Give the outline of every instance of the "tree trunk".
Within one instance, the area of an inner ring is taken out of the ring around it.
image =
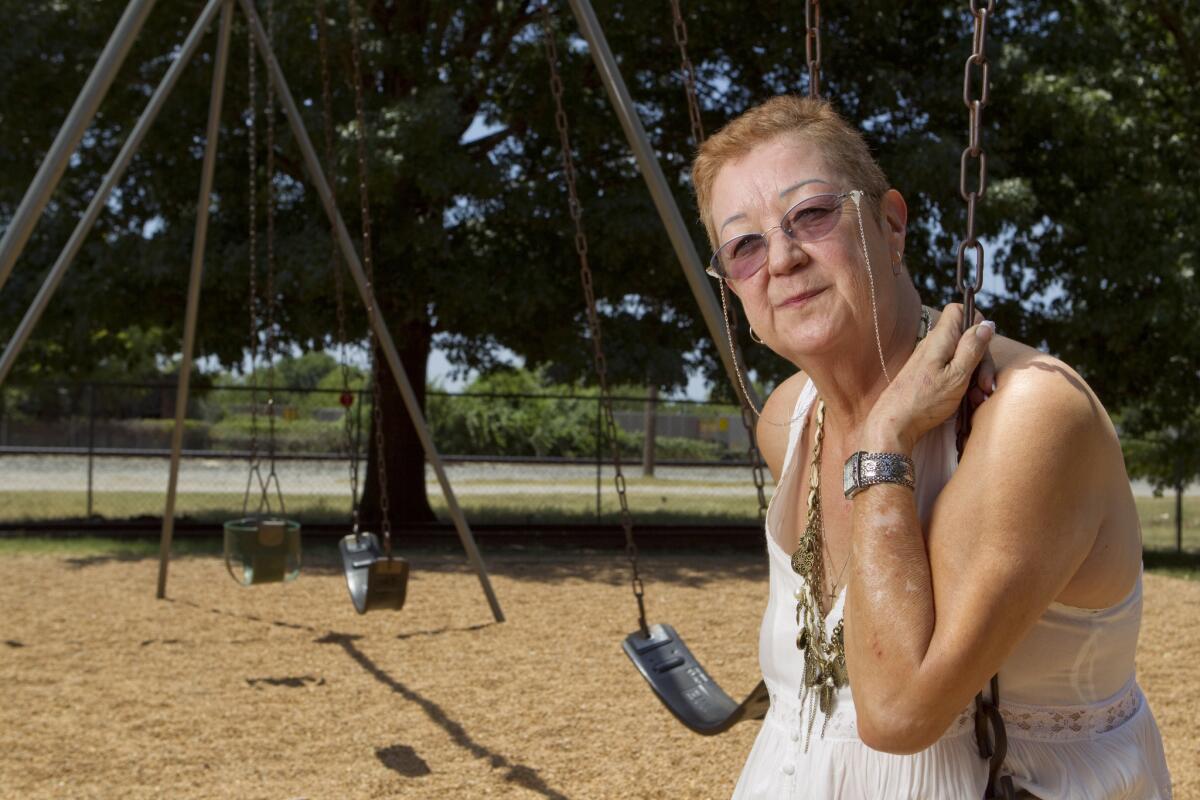
[[[643,476],[653,477],[655,471],[656,457],[656,428],[658,387],[652,384],[648,389],[644,412],[643,467]]]
[[[425,489],[425,454],[404,402],[381,349],[376,346],[376,378],[379,382],[383,429],[385,468],[390,521],[393,526],[434,521],[436,518],[428,502]],[[393,333],[399,355],[410,383],[424,415],[427,364],[431,349],[432,331],[427,319],[393,326]],[[362,513],[364,522],[371,530],[378,530],[380,518],[378,456],[373,419],[370,428],[369,452],[363,490]]]

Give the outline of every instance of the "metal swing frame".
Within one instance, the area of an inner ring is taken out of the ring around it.
[[[613,457],[630,562],[633,570],[633,585],[639,611],[639,630],[627,635],[622,648],[666,708],[689,729],[702,735],[717,735],[745,720],[762,719],[769,707],[769,694],[762,679],[740,703],[733,699],[710,677],[671,625],[647,624],[632,527],[624,499],[619,453],[614,445]],[[689,232],[678,209],[589,0],[570,0],[570,6],[584,35],[606,89],[671,242],[731,382],[738,383],[734,351],[723,333],[723,312],[709,283]],[[602,396],[606,395],[602,349],[591,291],[585,239],[580,254],[596,352],[597,368],[602,384]],[[559,113],[565,172],[572,175],[564,114]],[[555,73],[554,56],[548,55],[552,71],[552,89],[561,94],[561,83]],[[572,215],[578,224],[579,205],[572,188]],[[579,250],[582,232],[577,226],[576,246]]]
[[[701,264],[589,0],[567,0],[587,41],[603,82],[703,316],[730,380],[739,386],[730,344],[723,338],[715,296],[707,282]],[[701,734],[719,734],[741,720],[761,718],[770,706],[763,681],[738,705],[712,681],[671,627],[656,625],[647,630],[639,596],[642,629],[626,638],[624,649],[668,709],[689,728]],[[969,112],[968,143],[961,160],[960,192],[967,207],[967,231],[957,250],[957,285],[964,298],[964,332],[973,319],[975,295],[983,287],[984,249],[974,235],[975,208],[986,189],[986,158],[981,145],[982,113],[989,100],[988,62],[985,53],[987,19],[994,10],[995,0],[971,0],[968,4],[973,20],[972,52],[965,64],[963,100]],[[1001,773],[1007,750],[1005,726],[999,711],[999,683],[997,674],[976,697],[975,730],[980,756],[989,763],[985,799],[1011,800],[1015,795],[1012,777]],[[819,0],[805,0],[806,46],[810,96],[819,97],[821,56],[819,33]],[[965,397],[959,411],[957,445],[959,458],[970,431],[971,408]],[[968,162],[978,164],[978,182],[968,189]],[[689,65],[676,18],[676,37],[683,53],[685,74]],[[743,386],[748,401],[761,408],[752,386]],[[966,252],[975,252],[973,276],[968,278]],[[693,109],[693,125],[699,122]]]
[[[140,144],[219,12],[220,20],[187,295],[181,365],[177,390],[168,487],[160,539],[160,557],[156,597],[165,598],[174,522],[185,415],[188,400],[222,102],[235,5],[239,5],[255,39],[259,56],[271,74],[307,171],[324,208],[338,246],[370,316],[370,322],[429,462],[433,466],[457,532],[497,623],[505,619],[474,538],[452,488],[422,412],[343,219],[289,87],[252,0],[207,0],[172,64],[160,82],[0,358],[1,385]],[[155,4],[153,0],[131,0],[125,10],[0,241],[0,290],[5,284],[80,141],[106,95],[131,46]]]

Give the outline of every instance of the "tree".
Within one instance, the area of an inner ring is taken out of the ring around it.
[[[1198,132],[1195,105],[1197,13],[1163,3],[1014,0],[1000,5],[989,32],[993,103],[984,116],[990,178],[980,220],[1000,282],[981,303],[1005,331],[1043,345],[1077,365],[1111,408],[1148,396],[1167,421],[1200,404],[1200,330],[1196,279]],[[537,10],[534,2],[374,2],[366,3],[364,64],[378,294],[415,390],[424,393],[426,359],[435,341],[462,367],[490,368],[495,345],[509,347],[558,380],[582,380],[590,360]],[[970,36],[963,4],[869,0],[823,8],[823,86],[840,110],[863,127],[886,172],[910,201],[908,264],[930,302],[948,299],[953,291],[953,252],[965,214],[957,189],[958,160],[967,132],[960,86]],[[715,356],[574,21],[556,4],[560,63],[611,373],[615,381],[677,388],[695,366],[724,386]],[[89,331],[124,329],[136,308],[139,324],[177,342],[212,57],[192,65],[18,367],[85,376],[98,355]],[[40,157],[120,12],[107,4],[0,1],[7,25],[0,67],[21,78],[0,87],[0,219],[10,216]],[[806,86],[802,14],[789,4],[691,0],[684,4],[707,131],[763,98]],[[159,4],[0,303],[0,335],[6,335],[115,151],[195,10]],[[226,105],[198,347],[228,365],[241,364],[247,341],[246,36],[239,23]],[[655,4],[608,0],[596,8],[685,217],[696,217],[686,178],[692,145],[668,9]],[[310,350],[326,347],[336,329],[325,224],[283,119],[276,122],[280,344]],[[309,129],[320,142],[320,83],[312,5],[278,3],[276,45]],[[329,0],[337,128],[336,190],[351,231],[358,226],[347,6]],[[393,507],[410,520],[429,515],[417,445],[387,375],[381,377]],[[775,380],[790,368],[744,340],[747,358],[761,380]],[[351,338],[366,334],[361,308],[351,301]],[[708,249],[694,223],[699,251]]]

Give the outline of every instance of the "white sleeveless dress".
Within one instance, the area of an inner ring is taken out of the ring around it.
[[[1159,731],[1134,675],[1134,660],[1142,608],[1141,578],[1120,604],[1103,610],[1084,610],[1053,602],[999,670],[1000,696],[1009,745],[1003,773],[1012,775],[1015,786],[1043,800],[1169,800],[1172,791]],[[796,491],[797,450],[816,391],[810,382],[798,398],[782,474],[767,515],[766,536],[770,567],[770,595],[760,634],[760,662],[772,703],[734,791],[734,799],[875,800],[972,800],[983,797],[987,769],[976,748],[971,707],[963,711],[940,739],[923,752],[901,756],[872,750],[858,738],[851,685],[839,689],[834,710],[821,736],[822,716],[818,713],[806,753],[804,746],[810,709],[799,702],[804,659],[797,648],[794,592],[803,585],[772,533],[804,497]],[[923,524],[956,465],[953,420],[926,435],[915,448],[917,508]],[[825,621],[830,634],[843,615],[844,588]]]

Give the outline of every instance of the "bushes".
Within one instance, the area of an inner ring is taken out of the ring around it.
[[[597,416],[599,412],[598,394],[595,389],[574,389],[549,383],[540,373],[521,370],[513,370],[482,377],[469,386],[468,395],[451,396],[431,393],[427,398],[428,417],[436,445],[444,454],[544,457],[593,458],[597,457]],[[727,448],[720,442],[683,437],[658,436],[656,440],[657,459],[717,461],[728,456]],[[618,427],[617,433],[622,459],[641,461],[643,448],[643,434]],[[605,438],[599,456],[605,460],[610,458],[609,444]],[[645,390],[629,389],[616,394],[639,394]],[[471,394],[488,394],[493,396],[477,397]],[[639,402],[627,410],[639,409]]]

